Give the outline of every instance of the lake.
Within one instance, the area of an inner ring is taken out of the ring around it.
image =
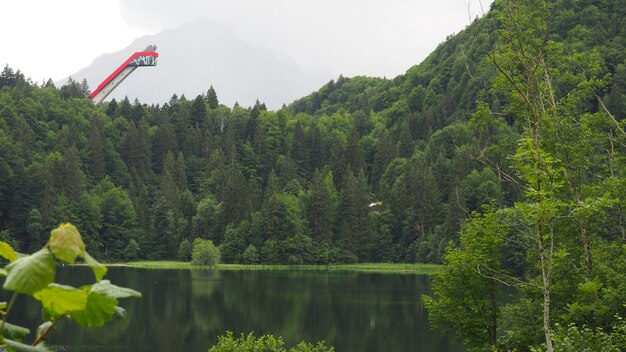
[[[128,319],[112,321],[104,328],[79,328],[68,322],[60,323],[57,330],[50,335],[50,343],[57,351],[207,351],[225,331],[230,330],[237,335],[254,331],[256,335],[267,334],[282,336],[288,347],[302,340],[313,341],[324,340],[338,352],[367,351],[462,351],[463,347],[430,330],[426,312],[420,298],[424,294],[429,293],[430,281],[426,275],[382,274],[340,271],[280,270],[246,271],[176,270],[154,270],[118,267],[111,267],[106,277],[116,284],[138,290],[144,295],[141,299],[131,298],[121,300],[121,305],[128,311]],[[32,330],[42,321],[39,304],[26,297],[19,297],[12,321],[26,325]],[[57,279],[60,283],[76,285],[86,284],[94,279],[89,267],[59,268]]]

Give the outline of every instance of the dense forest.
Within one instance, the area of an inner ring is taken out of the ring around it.
[[[425,61],[393,79],[338,77],[316,92],[276,111],[268,111],[261,102],[252,107],[220,105],[215,88],[192,99],[173,95],[168,104],[150,106],[126,99],[95,106],[86,98],[90,88],[74,80],[57,89],[50,81],[39,85],[7,66],[0,75],[0,238],[25,252],[40,247],[45,234],[60,222],[69,221],[77,225],[95,256],[108,261],[177,258],[180,243],[199,237],[218,243],[224,262],[313,263],[383,261],[402,262],[441,262],[449,242],[459,243],[459,231],[471,213],[512,205],[526,196],[512,159],[524,129],[509,108],[510,98],[506,90],[493,87],[498,75],[488,56],[499,44],[490,12],[441,44]],[[609,111],[619,120],[624,116],[626,84],[626,9],[615,1],[556,1],[552,9],[548,36],[569,50],[593,53],[598,60],[598,76],[610,75],[607,86],[597,90]],[[610,233],[622,225],[621,202],[614,202],[602,232]],[[592,149],[591,168],[607,168],[606,144]],[[511,260],[524,255],[512,246]],[[601,107],[592,101],[589,112],[597,112]],[[622,145],[614,143],[612,152],[617,156]],[[610,171],[617,175],[624,170],[614,166]]]
[[[58,89],[51,81],[39,85],[8,66],[0,73],[0,239],[25,253],[41,247],[49,229],[68,221],[76,224],[93,256],[106,261],[174,258],[196,238],[209,239],[219,246],[223,262],[253,263],[431,262],[447,264],[432,284],[436,296],[424,298],[432,324],[479,350],[592,350],[619,351],[626,343],[626,308],[623,297],[626,287],[626,163],[626,6],[616,0],[502,1],[496,1],[489,12],[440,45],[425,61],[393,79],[341,76],[310,95],[276,111],[268,111],[261,101],[251,107],[219,105],[218,87],[192,99],[175,95],[163,106],[113,100],[97,107],[86,98],[90,87],[73,80]]]

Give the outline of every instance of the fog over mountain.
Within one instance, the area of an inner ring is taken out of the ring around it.
[[[212,84],[221,103],[231,106],[236,102],[243,106],[253,105],[257,99],[266,103],[269,108],[275,109],[309,93],[334,77],[330,73],[316,72],[306,72],[292,59],[283,52],[244,41],[232,29],[213,20],[200,19],[181,26],[137,39],[127,47],[117,52],[102,55],[94,60],[92,64],[71,75],[73,79],[80,81],[85,78],[92,90],[134,52],[143,50],[149,44],[157,45],[160,56],[157,67],[143,67],[138,69],[123,82],[106,100],[122,99],[127,95],[131,101],[137,98],[143,103],[165,103],[175,94],[192,98],[207,91]]]
[[[125,59],[148,44],[156,44],[161,55],[158,67],[138,69],[113,94],[110,98],[138,97],[141,102],[158,103],[168,102],[173,93],[192,97],[206,91],[210,85],[214,86],[222,103],[232,105],[236,101],[245,106],[253,105],[257,98],[273,109],[306,95],[340,74],[349,77],[359,75],[379,77],[395,77],[421,61],[448,35],[462,29],[493,0],[445,0],[433,1],[389,0],[301,1],[269,0],[260,2],[253,0],[178,0],[174,6],[168,0],[119,0],[119,15],[129,27],[150,35],[139,38],[123,50],[97,58],[91,65],[71,75],[78,80],[87,79],[92,90]]]
[[[156,33],[167,28],[173,28],[199,18],[213,19],[230,27],[245,41],[281,50],[306,70],[319,70],[331,73],[333,77],[363,75],[377,77],[394,77],[405,72],[408,68],[420,62],[449,35],[463,29],[476,16],[480,16],[493,0],[303,0],[296,1],[284,0],[177,0],[175,4],[168,0],[119,0],[120,14],[128,26],[146,33]]]

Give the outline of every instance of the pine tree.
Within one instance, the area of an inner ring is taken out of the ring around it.
[[[372,249],[372,242],[369,223],[369,192],[366,179],[363,171],[359,172],[358,177],[354,175],[350,168],[348,168],[342,188],[339,195],[338,243],[346,252],[344,259],[349,261],[356,260],[368,260]]]
[[[407,121],[404,121],[400,126],[399,138],[397,146],[398,150],[398,154],[400,157],[409,158],[413,155],[413,146],[414,144],[409,125]]]
[[[4,87],[5,86],[10,87],[14,87],[15,86],[17,81],[16,76],[16,75],[13,69],[8,66],[8,64],[7,63],[0,74],[0,88]]]
[[[345,152],[345,159],[348,163],[351,169],[356,171],[357,173],[361,170],[366,170],[367,168],[365,162],[364,154],[363,149],[360,142],[358,132],[356,129],[353,129],[350,134],[348,138],[348,143]]]
[[[180,192],[176,179],[177,171],[176,162],[172,153],[170,151],[166,157],[163,173],[161,175],[161,181],[159,187],[159,198],[162,198],[168,211],[172,211],[173,215],[177,218],[181,215]]]
[[[96,118],[91,120],[91,129],[89,139],[89,169],[91,178],[94,182],[98,182],[105,177],[105,160],[104,143],[103,141],[104,137],[102,129],[102,125],[99,119]]]
[[[136,214],[131,200],[127,193],[122,189],[117,187],[114,187],[101,195],[100,207],[102,214],[102,225],[101,232],[104,246],[103,250],[105,255],[110,258],[119,259],[123,259],[124,251],[125,247],[136,231],[137,223]]]
[[[207,107],[204,98],[199,94],[194,100],[191,107],[191,122],[192,126],[201,127],[205,127],[207,123]]]
[[[33,251],[37,250],[43,246],[45,241],[45,232],[44,227],[43,218],[40,212],[36,209],[33,209],[29,212],[28,221],[26,224],[26,228],[28,235],[28,247],[29,251]]]
[[[295,161],[298,166],[298,175],[302,177],[308,177],[311,173],[309,155],[310,150],[307,147],[307,140],[300,121],[298,121],[294,127],[293,134],[290,151],[291,158]]]
[[[312,182],[307,199],[307,217],[313,239],[321,242],[324,241],[331,242],[333,239],[333,226],[337,204],[337,193],[333,183],[332,173],[328,172],[324,174],[315,169]]]
[[[183,153],[179,152],[176,158],[175,163],[173,170],[166,170],[172,172],[173,172],[173,177],[177,186],[178,190],[181,192],[188,190],[187,178],[185,160]]]
[[[206,95],[206,102],[209,109],[216,109],[219,107],[219,103],[217,95],[212,85],[211,85]]]
[[[223,182],[217,190],[218,199],[222,204],[223,209],[221,222],[224,224],[232,224],[237,225],[249,215],[249,200],[246,195],[247,183],[234,158],[231,158],[230,162],[226,164],[221,172]]]
[[[81,160],[76,147],[72,145],[66,152],[63,158],[63,173],[64,185],[63,189],[71,201],[77,201],[80,197],[83,191],[84,177],[81,167]]]
[[[169,122],[165,122],[159,126],[152,140],[152,156],[153,162],[152,164],[156,172],[161,172],[164,166],[165,160],[168,153],[173,153],[178,151],[178,144],[175,129]]]
[[[396,155],[393,140],[389,132],[385,130],[384,134],[380,136],[376,145],[376,149],[370,177],[370,183],[376,191],[379,187],[379,183],[382,176],[390,162],[393,160]]]
[[[306,150],[308,151],[309,161],[308,169],[310,170],[321,169],[323,166],[322,145],[322,141],[320,131],[315,123],[308,128],[305,139],[306,143]]]
[[[127,120],[132,120],[132,116],[133,114],[132,110],[132,106],[127,96],[125,96],[125,97],[118,105],[117,114]]]

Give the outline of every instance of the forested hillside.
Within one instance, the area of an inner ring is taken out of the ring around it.
[[[25,252],[40,247],[46,232],[61,222],[70,221],[80,229],[89,248],[103,260],[157,259],[176,258],[181,241],[202,237],[219,244],[224,262],[299,263],[360,262],[370,261],[441,262],[447,244],[459,241],[459,231],[467,216],[487,204],[495,208],[512,204],[524,195],[511,170],[516,142],[522,131],[507,109],[508,93],[492,87],[497,72],[485,55],[493,50],[497,37],[492,16],[488,14],[439,46],[425,61],[392,80],[364,77],[338,78],[311,95],[277,111],[268,111],[262,103],[249,107],[219,105],[218,93],[211,87],[206,94],[190,99],[174,96],[167,104],[150,106],[126,100],[95,106],[85,98],[88,87],[72,81],[61,88],[33,83],[7,66],[0,76],[0,238]],[[602,74],[613,73],[611,86],[598,92],[616,117],[625,116],[626,58],[625,8],[614,1],[556,1],[550,24],[550,36],[572,50],[598,50]]]

